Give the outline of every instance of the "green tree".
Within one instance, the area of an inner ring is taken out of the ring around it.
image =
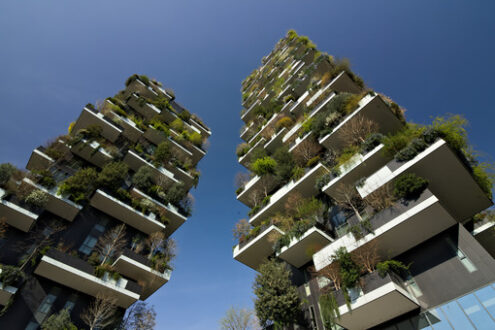
[[[134,185],[135,185],[140,189],[145,191],[145,192],[149,190],[153,184],[153,174],[152,169],[146,166],[141,166],[138,170],[134,175],[132,180]]]
[[[170,149],[170,145],[168,141],[163,141],[165,142],[160,143],[155,150],[153,155],[154,161],[154,165],[156,166],[160,166],[165,163],[170,159],[171,153]]]
[[[69,195],[70,199],[71,199],[77,203],[87,201],[92,193],[96,188],[95,184],[98,176],[96,170],[92,168],[84,168],[79,170],[72,176],[66,179],[60,186],[59,190],[62,195]]]
[[[293,170],[296,165],[292,155],[289,151],[287,147],[282,147],[277,149],[273,155],[277,165],[275,170],[275,174],[280,181],[285,182],[289,181],[293,174]]]
[[[16,167],[9,163],[2,163],[4,164],[0,164],[0,185],[3,185],[8,182],[13,173],[17,170]]]
[[[343,287],[348,289],[354,287],[357,283],[360,276],[360,268],[355,262],[352,258],[351,254],[347,251],[345,247],[342,247],[338,249],[333,257],[340,265],[340,271],[341,283]]]
[[[301,314],[300,306],[301,304],[296,287],[290,282],[291,273],[286,264],[278,262],[273,259],[262,264],[259,269],[259,273],[256,277],[253,286],[254,292],[256,296],[255,305],[255,310],[260,322],[261,326],[266,326],[272,323],[277,327],[281,327],[299,323]]]
[[[42,323],[41,328],[43,330],[77,330],[77,328],[71,321],[70,315],[67,309],[62,309],[59,313],[53,314],[47,319]]]
[[[104,188],[114,191],[121,187],[128,173],[128,167],[125,163],[121,162],[112,162],[105,165],[100,173],[98,174],[97,185]]]
[[[264,158],[257,159],[251,166],[252,171],[253,171],[256,175],[261,176],[268,174],[274,174],[275,172],[275,168],[277,167],[277,163],[273,158],[269,157],[262,157]]]

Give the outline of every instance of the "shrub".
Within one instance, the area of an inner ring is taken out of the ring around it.
[[[182,200],[183,200],[187,193],[182,183],[176,183],[169,188],[166,193],[166,197],[168,202],[174,205],[179,205]]]
[[[236,154],[238,157],[242,157],[243,156],[249,151],[250,147],[250,145],[249,144],[244,142],[244,143],[239,144],[236,149]]]
[[[176,118],[175,120],[170,123],[170,127],[175,130],[175,131],[180,133],[181,132],[183,131],[184,125],[183,121],[179,118]]]
[[[349,114],[351,113],[358,108],[359,104],[359,103],[363,97],[363,94],[354,94],[348,98],[344,108],[345,112],[345,114]]]
[[[115,191],[123,185],[124,181],[127,176],[128,172],[128,167],[125,163],[121,162],[112,162],[106,164],[98,175],[97,184],[100,187],[107,189],[111,191]]]
[[[68,134],[71,134],[73,130],[73,126],[74,127],[76,122],[71,122],[68,128]]]
[[[388,273],[394,272],[398,274],[403,271],[407,271],[409,270],[409,266],[404,265],[402,262],[394,260],[386,260],[388,261],[381,262],[376,265],[376,268],[379,273],[380,276],[383,277]]]
[[[384,138],[384,136],[380,133],[374,133],[370,135],[369,135],[361,146],[361,153],[366,153],[371,151],[377,147],[381,143]]]
[[[467,120],[459,115],[455,115],[447,118],[441,117],[436,117],[431,126],[434,130],[438,132],[441,137],[447,142],[450,147],[458,151],[462,151],[468,146],[467,137],[467,133],[465,127],[467,124]]]
[[[320,156],[318,155],[308,160],[306,164],[306,167],[312,167],[318,163],[320,159]]]
[[[139,75],[139,80],[141,80],[145,85],[149,86],[150,84],[150,79],[145,75]]]
[[[84,202],[88,200],[90,196],[96,188],[95,184],[98,176],[96,170],[93,168],[84,168],[79,170],[72,176],[63,181],[59,188],[59,192],[63,195],[68,195],[70,199],[77,203]]]
[[[171,156],[170,145],[168,141],[164,141],[159,144],[155,150],[153,154],[153,159],[155,167],[156,166],[160,166],[163,164],[167,163]]]
[[[395,155],[394,157],[396,160],[401,162],[410,160],[416,156],[418,154],[427,148],[427,144],[425,142],[422,138],[415,138],[409,143],[407,147],[404,148]]]
[[[4,164],[0,164],[0,185],[4,185],[5,184],[9,181],[12,175],[17,169],[15,166],[9,163],[2,163]]]
[[[25,274],[24,273],[19,267],[6,265],[1,265],[0,267],[2,271],[0,274],[0,280],[2,283],[3,287],[9,286],[14,284],[19,281],[23,280],[25,278]]]
[[[188,135],[188,137],[189,141],[198,147],[201,147],[203,142],[202,136],[198,133],[196,132],[192,132],[192,133]]]
[[[400,176],[394,183],[394,195],[398,198],[402,198],[407,200],[416,199],[420,196],[423,191],[427,188],[428,184],[427,180],[412,173],[405,173]]]
[[[359,147],[354,145],[352,145],[343,149],[341,153],[337,159],[337,167],[345,163],[351,159],[355,154],[359,152]]]
[[[189,121],[191,117],[191,115],[189,111],[185,110],[181,111],[183,112],[180,112],[178,116],[184,121],[186,122],[190,122]]]
[[[277,162],[272,158],[267,156],[256,160],[251,166],[251,170],[257,175],[262,176],[268,174],[274,174],[277,166]]]
[[[277,165],[275,170],[275,174],[280,182],[287,182],[293,177],[294,173],[295,162],[292,155],[288,150],[287,145],[278,149],[274,152],[273,157],[275,160]]]
[[[285,127],[286,128],[288,129],[294,125],[294,121],[290,117],[286,116],[284,116],[276,122],[275,126],[277,131],[278,131]]]
[[[360,275],[360,268],[355,262],[352,258],[351,254],[347,251],[345,247],[342,247],[338,249],[333,257],[340,265],[340,274],[343,288],[353,288],[357,283],[359,279]]]
[[[386,136],[383,140],[384,147],[383,150],[384,154],[390,157],[393,157],[399,152],[406,147],[413,140],[420,137],[424,133],[424,128],[414,124],[407,124],[402,130],[394,134],[390,134]]]
[[[321,191],[331,180],[332,179],[332,175],[331,173],[327,173],[321,176],[316,180],[315,187],[318,190],[316,191]]]
[[[492,165],[485,163],[481,163],[472,167],[472,171],[473,177],[485,194],[491,199],[492,197],[492,191],[494,184],[494,178],[493,174],[487,172],[488,169],[492,169]]]
[[[36,182],[49,189],[55,187],[56,183],[52,173],[50,171],[46,170],[42,170],[36,171],[37,170],[31,172],[36,175]]]
[[[25,202],[35,207],[40,208],[44,208],[48,202],[49,201],[48,196],[48,194],[38,189],[35,189],[28,194],[25,199]]]
[[[162,132],[167,136],[170,136],[170,132],[168,126],[159,119],[155,118],[153,118],[150,122],[150,124],[153,128],[158,130]]]
[[[138,170],[134,175],[132,179],[133,184],[138,187],[138,189],[145,191],[145,192],[149,190],[153,184],[153,173],[152,169],[146,166],[141,166]]]
[[[51,315],[42,323],[41,328],[43,330],[77,330],[77,327],[72,323],[69,312],[65,307],[57,313]]]
[[[294,101],[295,103],[295,99],[294,95],[290,94],[288,95],[287,95],[283,98],[283,102],[284,104],[289,102],[290,101]]]

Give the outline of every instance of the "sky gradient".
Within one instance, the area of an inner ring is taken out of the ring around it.
[[[336,57],[347,57],[368,86],[387,95],[407,109],[406,118],[418,123],[428,123],[432,117],[449,113],[462,113],[470,122],[469,137],[476,149],[482,151],[484,159],[493,160],[487,155],[495,155],[495,114],[492,104],[495,70],[494,18],[495,1],[429,1],[351,0],[329,1],[260,0],[238,1],[227,0],[135,1],[25,1],[3,0],[0,6],[0,163],[11,162],[24,169],[32,149],[58,135],[66,133],[69,123],[75,120],[86,103],[101,100],[123,88],[125,79],[133,73],[145,74],[174,89],[178,102],[201,117],[212,130],[209,153],[199,164],[202,176],[197,190],[193,191],[196,201],[193,215],[174,235],[180,248],[171,281],[149,299],[157,311],[157,329],[216,329],[220,318],[231,305],[252,308],[252,292],[253,271],[232,259],[232,227],[237,220],[247,216],[248,209],[235,199],[234,175],[243,169],[237,162],[235,147],[239,142],[241,100],[240,83],[260,62],[282,36],[291,28],[313,40],[321,51],[326,51]]]

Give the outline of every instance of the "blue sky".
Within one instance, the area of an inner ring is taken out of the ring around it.
[[[219,320],[230,306],[252,307],[251,287],[255,272],[232,259],[232,226],[249,211],[235,199],[234,176],[241,169],[234,152],[239,139],[240,83],[290,28],[310,37],[320,49],[338,57],[349,57],[355,72],[362,76],[369,86],[389,96],[407,109],[406,115],[409,120],[425,124],[433,116],[449,113],[462,113],[470,122],[469,133],[472,143],[487,156],[495,154],[495,114],[492,104],[495,70],[494,18],[495,1],[431,1],[349,0],[329,1],[260,0],[238,1],[227,0],[135,1],[20,1],[2,0],[0,8],[0,163],[9,161],[23,168],[33,148],[66,131],[69,123],[77,118],[84,104],[115,94],[130,74],[139,73],[154,77],[175,90],[178,101],[203,118],[213,131],[209,153],[200,164],[202,175],[198,189],[192,193],[196,196],[195,214],[175,233],[180,249],[171,281],[149,299],[158,313],[156,329],[217,329]]]

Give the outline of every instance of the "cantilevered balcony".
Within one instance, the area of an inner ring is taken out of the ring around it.
[[[413,173],[428,180],[429,182],[429,188],[442,202],[442,203],[457,220],[462,222],[477,213],[491,206],[492,202],[482,190],[473,177],[470,172],[444,140],[440,139],[410,160],[405,162],[400,162],[393,160],[385,166],[367,178],[363,185],[357,188],[359,193],[363,198],[382,186],[387,183],[392,182],[400,175],[406,173]]]
[[[252,103],[250,107],[241,115],[241,120],[242,120],[246,123],[250,122],[253,118],[254,120],[254,108],[262,102],[258,99],[253,103]]]
[[[253,208],[254,204],[254,200],[257,199],[252,197],[258,195],[256,196],[262,195],[264,191],[271,191],[277,184],[276,178],[272,175],[266,175],[262,176],[255,176],[244,185],[244,189],[237,197],[237,199],[249,207]]]
[[[127,104],[131,106],[134,110],[140,114],[147,120],[149,120],[158,115],[161,113],[161,110],[156,107],[156,106],[152,104],[147,102],[139,97],[138,95],[133,93],[127,102]]]
[[[339,186],[343,185],[347,186],[352,185],[362,178],[367,177],[381,168],[386,165],[390,158],[385,156],[383,153],[383,145],[381,144],[365,154],[358,153],[338,168],[339,176],[333,176],[327,185],[323,187],[322,191],[334,198],[334,195]]]
[[[211,136],[211,130],[192,118],[190,118],[189,122],[191,126],[195,128],[200,131],[201,136],[206,138]]]
[[[126,94],[129,95],[136,93],[145,98],[151,99],[155,99],[158,98],[159,94],[151,87],[146,85],[145,83],[138,79],[136,79],[130,83],[126,88]],[[161,93],[164,95],[166,94]]]
[[[191,163],[196,164],[198,160],[198,157],[194,157],[193,153],[189,150],[172,139],[163,132],[159,130],[152,128],[154,127],[149,126],[147,130],[145,131],[143,136],[149,141],[156,145],[158,145],[163,142],[168,141],[171,148],[171,152],[180,160],[184,161],[188,159]]]
[[[31,171],[36,170],[42,170],[46,169],[56,162],[55,161],[54,159],[50,157],[44,152],[45,148],[41,147],[37,147],[39,148],[34,149],[26,166],[26,170],[27,169]]]
[[[80,157],[90,163],[101,168],[107,163],[113,160],[113,156],[102,146],[97,141],[93,141],[89,142],[83,138],[81,141],[74,145],[70,147],[72,153]]]
[[[330,83],[330,88],[335,91],[340,92],[344,92],[356,94],[361,92],[361,88],[355,84],[355,83],[349,76],[345,71],[343,71],[333,79]]]
[[[9,285],[5,286],[4,283],[0,282],[0,305],[6,306],[9,302],[11,298],[11,297],[15,295],[18,289],[17,287],[11,286]],[[0,273],[2,273],[2,269],[0,269]]]
[[[495,258],[495,222],[486,220],[480,223],[475,223],[474,228],[472,234],[476,239],[485,249],[491,256]]]
[[[124,162],[128,165],[131,170],[137,171],[143,166],[147,166],[152,170],[153,174],[153,178],[154,182],[165,186],[169,186],[175,183],[179,182],[175,177],[174,179],[174,174],[162,167],[158,168],[144,159],[132,150],[129,150],[124,158]]]
[[[394,274],[387,274],[382,278],[376,271],[361,277],[360,282],[363,283],[361,287],[351,290],[356,292],[356,296],[350,292],[351,299],[350,308],[347,306],[344,294],[341,290],[334,293],[339,310],[340,316],[335,322],[347,329],[368,329],[394,318],[421,307],[415,297],[410,294],[403,284],[402,280]]]
[[[100,126],[102,129],[101,135],[106,139],[114,143],[122,132],[120,128],[117,127],[105,118],[103,114],[85,107],[82,111],[73,128],[72,131],[75,132],[93,125]]]
[[[116,304],[120,307],[127,308],[140,298],[141,288],[137,283],[123,278],[116,281],[106,276],[99,278],[94,275],[94,268],[86,262],[76,257],[61,252],[55,249],[51,249],[42,257],[34,273],[55,282],[91,296],[96,297],[100,294],[104,294],[112,297],[116,299]]]
[[[178,143],[189,151],[192,155],[192,160],[193,164],[196,164],[205,156],[206,152],[189,141],[184,139],[180,139],[181,135],[175,132],[174,130],[170,129],[170,133],[172,138],[174,138],[178,140],[173,140]]]
[[[58,194],[57,187],[51,188],[53,189],[48,189],[38,184],[27,178],[24,178],[22,185],[26,185],[44,192],[47,194],[48,201],[45,207],[46,210],[65,219],[72,222],[79,212],[83,207]]]
[[[120,115],[116,113],[112,113],[113,119],[119,123],[119,124],[123,129],[122,135],[124,136],[128,139],[133,142],[137,142],[144,132],[139,128],[137,126],[135,122],[128,118],[124,116]]]
[[[157,215],[151,213],[149,214],[145,214],[135,209],[131,206],[101,190],[97,190],[90,201],[91,206],[121,221],[126,224],[135,228],[148,235],[155,232],[165,230],[165,225],[160,220]]]
[[[268,132],[273,131],[278,120],[287,115],[293,104],[293,101],[288,101],[282,108],[278,113],[273,114],[271,118],[257,131],[255,135],[254,135],[249,139],[248,143],[252,143],[255,139],[261,136],[269,135]]]
[[[257,270],[261,263],[268,257],[274,253],[273,242],[269,239],[277,235],[284,235],[284,232],[274,225],[271,225],[251,240],[239,244],[234,248],[233,255],[234,259],[255,270]]]
[[[283,145],[283,137],[287,134],[288,130],[288,129],[284,127],[274,134],[269,141],[265,143],[264,147],[268,152],[272,153]]]
[[[142,198],[146,199],[150,201],[154,204],[164,213],[168,223],[165,228],[165,232],[168,237],[183,224],[187,219],[184,215],[180,214],[177,208],[169,203],[168,205],[164,205],[164,204],[160,202],[146,194],[134,187],[131,191],[131,195],[137,198]]]
[[[4,190],[0,188],[0,218],[5,218],[7,223],[7,224],[27,233],[39,217],[39,211],[31,208],[23,202],[18,200],[15,196],[8,196]]]
[[[297,181],[290,181],[289,183],[282,187],[275,193],[271,197],[267,205],[262,208],[254,215],[250,218],[249,222],[254,226],[258,225],[265,219],[279,212],[283,212],[285,209],[285,204],[287,200],[292,194],[297,193],[303,198],[308,198],[317,194],[318,192],[315,186],[316,180],[321,176],[329,172],[329,171],[323,164],[318,164],[311,169],[307,170],[306,174]]]
[[[250,125],[245,126],[240,135],[240,138],[244,140],[245,141],[249,141],[256,133],[258,129],[258,125],[253,121],[248,124]]]
[[[313,254],[317,252],[334,240],[322,230],[315,227],[313,227],[308,230],[299,238],[293,238],[288,246],[284,246],[276,256],[299,269],[301,267],[312,260]]]
[[[248,151],[247,153],[239,158],[239,163],[245,167],[248,168],[252,160],[252,156],[255,152],[256,150],[264,148],[264,145],[266,141],[264,138],[260,138],[260,140],[253,145]]]
[[[457,223],[456,221],[444,206],[440,199],[430,191],[426,189],[418,199],[410,201],[400,201],[392,206],[369,217],[363,213],[362,218],[368,218],[372,231],[358,239],[350,232],[342,236],[318,252],[314,254],[313,258],[316,269],[320,270],[332,262],[332,257],[340,247],[345,247],[349,253],[358,249],[373,241],[375,242],[380,256],[385,259],[394,257],[423,242]],[[359,219],[355,215],[346,221],[351,225],[359,225]]]
[[[328,149],[339,150],[345,147],[348,143],[342,133],[342,128],[348,125],[350,125],[361,116],[376,123],[378,126],[378,131],[384,135],[398,131],[403,125],[399,119],[391,110],[387,104],[377,95],[376,96],[368,95],[362,98],[357,109],[345,118],[334,128],[332,132],[319,140],[320,143]]]
[[[170,280],[171,274],[171,270],[165,270],[163,273],[151,268],[151,262],[145,257],[127,249],[126,248],[113,264],[114,269],[121,274],[133,280],[145,283],[140,298],[141,300],[145,300],[162,286]]]

